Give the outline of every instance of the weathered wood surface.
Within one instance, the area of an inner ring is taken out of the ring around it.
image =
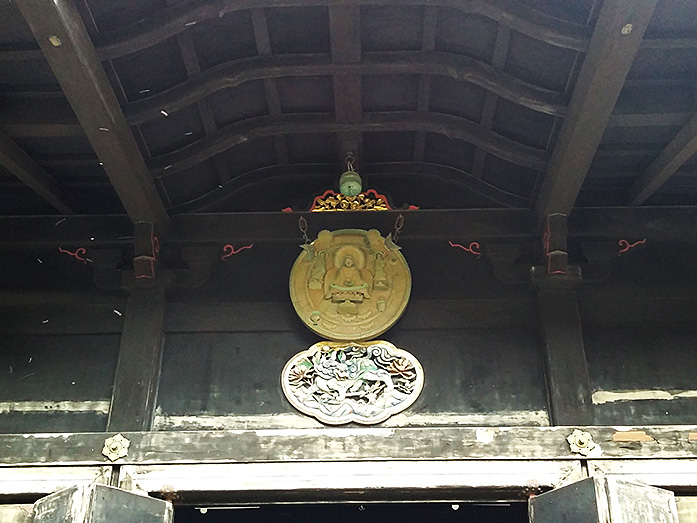
[[[482,499],[495,494],[498,501],[526,499],[529,494],[545,491],[562,482],[581,478],[580,462],[561,461],[478,461],[423,461],[304,463],[300,462],[247,464],[124,466],[121,470],[122,486],[166,495],[175,492],[181,501],[194,502],[215,491],[217,498],[236,499],[248,502],[268,500],[281,501],[371,501],[428,499],[433,500],[461,500],[469,496]]]
[[[599,476],[586,478],[530,499],[528,505],[530,523],[582,522],[587,523],[626,523],[633,522],[678,523],[677,512],[674,495],[671,491],[613,476]]]
[[[586,361],[581,323],[575,290],[538,290],[538,302],[542,335],[542,348],[550,407],[550,418],[553,425],[588,424],[593,423],[593,415],[589,381],[588,367]]]
[[[567,101],[564,95],[526,82],[476,59],[431,50],[427,52],[407,51],[366,52],[361,62],[360,48],[357,52],[348,53],[347,57],[332,64],[325,55],[292,55],[271,55],[240,59],[216,66],[192,77],[166,90],[143,99],[131,102],[124,106],[124,112],[130,124],[139,124],[161,118],[160,110],[164,109],[171,113],[184,108],[220,90],[235,87],[254,80],[267,80],[276,77],[308,77],[334,75],[338,77],[383,74],[418,74],[439,75],[480,86],[488,91],[536,111],[556,115],[563,115]],[[51,124],[53,116],[42,115],[42,119],[34,124]],[[421,112],[428,111],[425,105]]]
[[[320,461],[456,460],[461,459],[525,460],[586,459],[570,452],[566,438],[572,431],[572,427],[512,427],[490,428],[454,427],[428,428],[350,428],[192,432],[145,432],[123,433],[131,442],[128,456],[117,463],[124,464]],[[0,435],[0,465],[41,464],[64,465],[74,464],[95,465],[105,464],[106,459],[101,453],[104,440],[113,433],[74,433],[70,434],[42,434]],[[697,458],[697,444],[689,441],[689,433],[697,431],[695,426],[634,427],[655,438],[653,442],[612,442],[612,436],[617,430],[611,427],[585,427],[602,449],[604,459],[650,459]]]
[[[42,335],[65,334],[73,335],[84,334],[117,334],[121,332],[123,324],[123,319],[121,315],[125,309],[125,303],[120,299],[108,304],[95,304],[87,306],[82,306],[65,303],[59,303],[48,305],[24,306],[0,306],[0,334],[8,336],[17,335]]]
[[[515,164],[541,170],[546,167],[548,158],[546,151],[507,138],[461,117],[431,112],[423,114],[413,111],[394,111],[390,112],[365,112],[361,121],[337,122],[330,114],[310,113],[285,114],[280,116],[258,116],[227,125],[214,133],[166,154],[157,156],[148,161],[151,175],[156,178],[164,178],[198,165],[202,162],[232,148],[260,138],[289,134],[338,133],[424,131],[471,143],[498,157]]]
[[[143,282],[136,280],[132,285],[131,293],[126,306],[123,331],[121,335],[119,354],[107,427],[109,431],[132,430],[150,430],[153,422],[157,392],[159,385],[164,339],[163,326],[167,303],[161,282],[154,282],[153,287],[138,284]]]
[[[646,461],[629,459],[613,460],[598,459],[589,461],[589,475],[602,475],[613,474],[632,481],[640,481],[652,485],[670,488],[683,487],[694,487],[697,483],[697,460],[692,459],[682,460],[666,460],[660,459],[652,460],[648,467]]]
[[[220,0],[198,6],[184,5],[164,10],[153,17],[144,19],[110,38],[98,51],[101,59],[110,59],[136,52],[185,31],[193,23],[218,18],[228,13],[260,7],[282,7],[351,5],[356,7],[375,5],[422,5],[424,0],[401,0],[397,3],[393,0],[267,0],[261,6],[257,0]],[[499,0],[492,2],[477,0],[464,3],[457,0],[440,0],[428,2],[432,5],[456,9],[464,13],[470,13],[486,17],[506,25],[512,29],[552,45],[583,51],[586,47],[589,35],[587,27],[560,19],[510,0]],[[9,60],[36,58],[36,52],[24,49],[15,52],[5,51],[0,55],[0,59]]]
[[[393,229],[395,221],[400,214],[404,215],[405,221],[403,235],[413,239],[447,239],[466,231],[470,235],[483,241],[495,237],[504,237],[508,239],[536,239],[531,213],[528,209],[494,209],[488,210],[453,211],[397,211],[346,213],[258,213],[232,214],[201,214],[181,215],[173,218],[173,235],[184,243],[228,242],[232,240],[241,241],[290,241],[296,243],[302,239],[298,229],[298,220],[302,215],[308,221],[308,234],[313,238],[321,229],[356,228],[369,229],[373,228],[388,232]]]
[[[13,505],[0,505],[0,523],[32,523],[32,504],[15,504]]]
[[[339,213],[274,212],[248,213],[189,214],[172,217],[172,236],[166,243],[180,244],[217,243],[225,244],[231,241],[274,242],[286,241],[296,243],[301,240],[297,220],[302,216],[308,220],[308,235],[316,235],[321,229],[354,228],[376,228],[388,232],[392,230],[397,216],[402,213],[406,219],[403,237],[415,240],[449,240],[464,233],[481,241],[537,241],[538,237],[531,211],[526,209],[494,209],[434,210]],[[576,208],[569,218],[569,237],[586,241],[616,240],[620,238],[646,238],[648,242],[669,242],[692,243],[697,241],[697,207],[686,206],[669,208],[651,207],[627,208]],[[59,216],[0,217],[0,249],[35,249],[39,247],[80,247],[89,242],[90,246],[126,246],[132,243],[133,229],[127,217],[120,215],[92,216]]]
[[[62,467],[39,467],[22,467],[0,468],[0,501],[3,497],[43,495],[76,485],[86,485],[92,483],[109,483],[112,466],[84,466]],[[0,523],[5,523],[1,518]]]
[[[276,302],[256,302],[212,303],[202,304],[198,303],[174,302],[169,305],[164,330],[169,333],[202,332],[284,332],[297,330],[301,325],[290,303]],[[494,326],[526,327],[536,322],[533,298],[528,300],[514,299],[469,300],[421,300],[411,302],[399,324],[406,330],[458,329],[474,328],[482,329]],[[268,318],[274,318],[273,322],[269,322]]]

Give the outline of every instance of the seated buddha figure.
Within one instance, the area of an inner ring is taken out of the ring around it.
[[[327,271],[325,278],[325,289],[324,298],[339,304],[338,312],[342,314],[356,314],[356,305],[371,297],[372,277],[369,271],[364,268],[364,258],[358,250],[340,250],[335,257],[335,266]]]

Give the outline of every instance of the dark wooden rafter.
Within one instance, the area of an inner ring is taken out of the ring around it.
[[[329,22],[331,53],[332,63],[338,65],[361,63],[361,29],[360,6],[336,6],[329,8]],[[333,76],[335,115],[336,122],[340,124],[356,124],[362,121],[362,100],[361,91],[362,79],[360,75],[353,73],[340,73]],[[359,163],[362,159],[362,135],[358,129],[345,130],[341,129],[337,135],[338,159],[341,164],[349,152],[357,156]]]
[[[47,111],[42,111],[40,119],[20,116],[10,121],[5,121],[0,127],[5,133],[13,138],[40,137],[83,136],[84,131],[77,121],[66,121],[55,119],[53,114]],[[674,112],[670,113],[618,113],[611,116],[608,127],[627,128],[667,126],[682,126],[689,121],[692,115],[686,112]],[[598,150],[598,154],[610,154],[613,152]],[[644,155],[651,154],[649,149],[642,150]],[[66,158],[63,164],[70,165],[70,161]],[[622,154],[623,149],[616,149],[617,154]],[[76,160],[75,165],[81,163]]]
[[[492,132],[470,121],[450,115],[430,113],[426,115],[421,115],[415,112],[388,112],[384,113],[365,113],[361,122],[355,123],[346,123],[336,122],[332,115],[320,114],[287,114],[280,117],[259,117],[232,124],[211,135],[171,153],[156,157],[149,163],[153,177],[165,177],[192,167],[230,148],[254,139],[282,134],[337,133],[351,131],[356,132],[397,131],[425,131],[444,135],[466,141],[512,163],[541,170],[547,166],[547,155],[545,151],[526,146]]]
[[[19,0],[16,4],[30,27],[56,77],[72,106],[89,140],[127,212],[133,221],[153,221],[164,234],[168,226],[169,217],[151,179],[143,158],[117,100],[79,14],[71,0],[57,0],[48,3]]]
[[[172,37],[181,32],[192,22],[200,22],[214,19],[231,12],[259,8],[258,0],[219,0],[208,5],[171,7],[154,17],[145,19],[108,37],[105,43],[97,48],[100,58],[104,60],[116,58],[133,53]],[[586,51],[590,34],[585,26],[561,20],[511,0],[499,0],[492,2],[477,0],[464,3],[457,0],[436,0],[428,4],[435,7],[446,7],[487,17],[523,34],[551,45],[581,51]],[[263,4],[266,8],[323,5],[422,5],[423,0],[311,0],[268,0]],[[653,36],[641,42],[641,49],[697,49],[697,38]],[[0,46],[0,61],[36,60],[42,58],[40,49]]]
[[[254,34],[258,54],[262,56],[268,56],[272,54],[271,43],[264,9],[260,8],[251,11]],[[272,78],[264,78],[263,82],[269,114],[272,116],[279,116],[281,112],[280,98],[277,86],[276,80]],[[282,135],[274,136],[274,145],[278,163],[283,166],[288,164],[288,152],[286,138]]]
[[[201,67],[192,37],[190,31],[185,31],[176,35],[176,41],[181,53],[186,72],[189,78],[197,76],[201,73]],[[210,102],[204,98],[197,101],[197,109],[206,135],[213,134],[218,128]],[[221,156],[217,156],[213,158],[214,167],[221,185],[229,180],[229,171],[226,160]],[[174,2],[168,0],[169,5]]]
[[[120,78],[113,63],[113,59],[106,59],[101,62],[108,79],[113,89],[119,104],[123,107],[128,102],[128,98]],[[101,32],[90,7],[88,0],[75,0],[77,8],[88,32],[93,41],[101,39]],[[139,124],[130,126],[135,139],[145,160],[147,160],[152,156]],[[169,207],[170,203],[166,188],[163,184],[156,180],[157,186],[166,206]]]
[[[0,165],[27,185],[37,194],[60,212],[66,214],[74,214],[68,198],[54,178],[52,177],[11,139],[0,131]]]
[[[540,31],[529,29],[525,34],[534,32],[538,36],[527,35],[552,45],[580,51],[584,51],[587,47],[588,36],[575,37],[571,36],[565,36],[557,31],[552,30],[551,37],[546,36],[547,30]],[[691,49],[697,49],[697,38],[650,37],[643,40],[640,45],[640,49],[664,49],[668,50]],[[43,57],[41,50],[29,47],[19,48],[0,45],[0,62],[8,62],[39,59]],[[151,44],[139,42],[142,48],[134,46],[132,52],[130,46],[126,45],[121,48],[119,44],[107,44],[101,47],[97,47],[97,51],[101,59],[107,60],[130,54],[155,44],[162,40],[156,40]],[[438,3],[432,2],[428,5],[462,9],[462,5],[456,5],[451,1]],[[500,23],[505,24],[513,29],[513,24],[509,24],[507,18],[502,15]],[[258,8],[258,5],[245,5],[244,9]],[[265,4],[265,7],[282,7],[291,5],[271,5]],[[178,32],[174,26],[172,36]],[[404,2],[400,5],[410,5],[409,2]],[[119,50],[114,52],[115,46],[119,46]],[[381,5],[378,0],[373,5]],[[361,5],[371,5],[368,1]],[[578,30],[574,24],[574,32]],[[304,5],[296,3],[292,5]],[[171,37],[167,35],[164,39]],[[418,0],[414,0],[415,5]]]
[[[187,25],[215,19],[228,13],[261,7],[258,0],[218,0],[210,3],[173,6],[105,38],[105,43],[98,48],[99,57],[105,60],[130,54],[156,44],[186,30]],[[458,0],[437,0],[428,4],[437,7],[448,7],[466,13],[487,17],[526,35],[552,45],[582,51],[586,49],[590,35],[587,27],[562,20],[511,0],[473,0],[466,2]],[[267,0],[262,7],[336,6],[399,5],[422,5],[424,0]],[[7,50],[0,53],[0,60],[13,60],[34,59],[41,56],[35,49]]]
[[[365,74],[404,74],[443,75],[459,81],[472,83],[507,99],[536,111],[559,116],[565,114],[568,101],[565,95],[526,82],[475,59],[446,53],[411,51],[363,53],[362,61],[349,63],[333,63],[324,55],[269,55],[237,60],[214,67],[181,83],[155,95],[128,104],[123,108],[128,120],[132,124],[142,123],[161,117],[160,111],[164,109],[171,113],[193,104],[220,90],[240,85],[246,82],[281,77],[332,76],[349,77]]]
[[[422,41],[422,51],[427,52],[431,52],[435,51],[437,24],[438,22],[438,11],[436,7],[430,6],[424,7],[424,15]],[[423,74],[419,80],[419,87],[417,103],[417,112],[424,113],[428,112],[430,105],[430,94],[432,79],[430,75]],[[420,131],[415,134],[414,157],[414,162],[423,162],[425,150],[425,132]]]
[[[690,158],[697,153],[697,115],[694,115],[682,128],[675,137],[646,169],[632,185],[629,195],[630,205],[641,205],[683,165]]]
[[[498,70],[503,70],[507,58],[511,33],[510,29],[504,25],[500,25],[497,34],[492,59],[492,67]],[[487,129],[493,128],[495,114],[498,103],[498,96],[491,91],[487,91],[485,95],[480,124]],[[475,153],[472,171],[472,175],[476,178],[482,178],[486,156],[486,151],[482,149],[477,149]]]
[[[556,213],[568,215],[573,207],[612,112],[658,0],[609,0],[603,3],[587,52],[574,88],[570,104],[544,178],[535,209],[538,222],[542,222],[546,216]]]
[[[361,171],[369,177],[375,175],[384,176],[388,175],[400,176],[414,174],[425,180],[444,180],[465,187],[470,191],[502,207],[515,208],[523,208],[527,206],[528,200],[500,189],[481,180],[473,178],[472,175],[459,169],[448,166],[430,163],[385,162],[364,165]],[[188,202],[183,202],[172,207],[171,211],[176,213],[191,212],[211,212],[238,193],[249,189],[249,184],[271,179],[280,180],[286,177],[302,176],[306,179],[312,177],[325,183],[332,180],[327,178],[327,173],[331,173],[333,166],[324,164],[295,164],[291,166],[273,166],[256,169],[235,177],[221,189],[215,189]]]

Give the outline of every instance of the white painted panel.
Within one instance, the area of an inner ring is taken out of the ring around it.
[[[221,492],[266,491],[301,492],[320,489],[324,491],[361,491],[383,489],[430,489],[436,497],[438,490],[465,488],[505,488],[516,487],[533,492],[540,488],[548,488],[581,478],[580,463],[573,461],[522,461],[407,461],[377,462],[303,462],[188,465],[123,466],[121,472],[126,485],[130,482],[133,487],[146,492],[201,492],[214,491]]]
[[[6,495],[30,493],[35,494],[48,494],[58,490],[76,485],[86,485],[94,482],[107,483],[111,473],[111,467],[96,467],[92,466],[72,467],[0,467],[0,494]]]
[[[620,475],[624,479],[642,482],[659,487],[697,486],[697,459],[678,459],[622,460],[589,460],[589,474],[594,475],[611,474]]]

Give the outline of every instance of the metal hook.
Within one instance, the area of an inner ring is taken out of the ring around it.
[[[346,153],[345,162],[347,169],[347,171],[351,171],[355,172],[354,165],[356,161],[356,159],[353,153],[353,152],[350,151]]]
[[[311,242],[307,234],[307,230],[308,226],[307,221],[303,216],[300,216],[298,220],[298,225],[301,232],[303,236],[304,243],[306,244],[310,244]]]

